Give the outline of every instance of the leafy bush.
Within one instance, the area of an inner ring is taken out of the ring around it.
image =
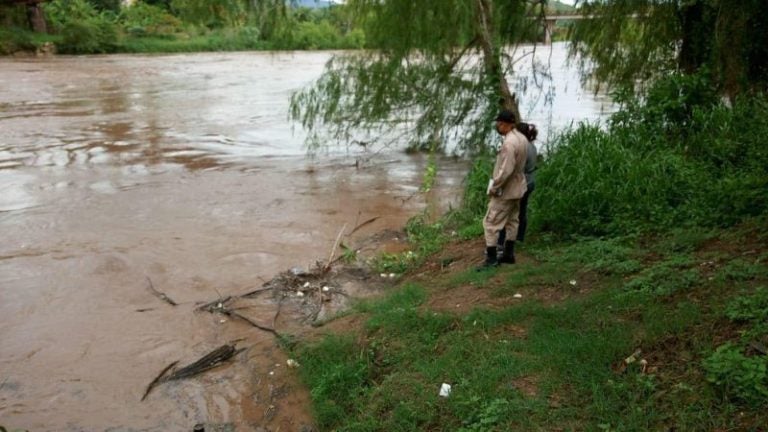
[[[118,19],[121,23],[130,33],[140,35],[167,35],[179,32],[183,24],[179,19],[170,14],[164,9],[160,7],[147,4],[143,2],[138,2],[131,6],[123,8]]]
[[[58,46],[59,52],[67,54],[85,54],[108,53],[116,51],[117,47],[118,35],[115,24],[104,18],[96,17],[83,20],[76,20],[66,23],[61,32],[62,39]]]
[[[80,22],[97,17],[99,14],[92,4],[85,0],[53,0],[43,4],[45,15],[47,20],[51,26],[52,30],[56,32],[62,32],[67,23],[76,21]]]
[[[32,36],[30,33],[18,28],[0,28],[0,55],[7,55],[19,51],[23,51],[34,50],[36,47],[33,41]]]
[[[768,289],[761,287],[756,290],[752,295],[746,296],[740,296],[733,299],[727,306],[725,310],[727,317],[733,321],[750,322],[764,322],[768,320]]]
[[[725,396],[740,401],[749,405],[758,406],[768,402],[768,360],[764,357],[747,357],[738,348],[731,344],[723,344],[714,353],[704,360],[704,366],[707,372],[707,379],[724,392]]]
[[[599,235],[646,231],[661,231],[676,227],[712,227],[733,225],[747,218],[768,213],[768,151],[762,138],[768,134],[768,99],[762,96],[747,96],[736,100],[731,107],[720,102],[702,78],[673,76],[657,83],[646,99],[625,104],[604,129],[594,125],[582,125],[561,135],[538,171],[539,189],[531,203],[532,229],[547,230],[563,235]]]

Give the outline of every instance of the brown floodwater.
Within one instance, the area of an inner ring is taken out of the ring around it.
[[[408,218],[427,208],[439,211],[458,204],[466,162],[441,158],[437,186],[428,197],[418,194],[426,159],[392,150],[373,155],[360,148],[330,150],[312,158],[305,156],[304,135],[286,120],[289,94],[317,78],[330,53],[231,53],[162,56],[106,56],[0,59],[0,351],[0,425],[34,431],[188,431],[197,422],[232,423],[247,431],[268,423],[273,395],[287,397],[283,416],[296,416],[281,430],[297,430],[309,420],[306,398],[286,396],[280,376],[289,373],[271,335],[215,315],[194,312],[196,303],[245,292],[287,268],[310,266],[327,255],[341,227],[375,217],[380,218],[355,235],[360,238],[385,229],[399,229]],[[162,384],[143,402],[139,401],[147,385],[165,365],[177,360],[186,365],[221,344],[238,339],[247,350],[230,364],[193,379]],[[275,303],[266,298],[251,304],[247,315],[268,325],[275,313]],[[149,292],[147,279],[181,305],[172,308]],[[588,115],[597,112],[591,105],[584,110]]]

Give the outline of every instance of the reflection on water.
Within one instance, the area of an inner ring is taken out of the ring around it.
[[[257,424],[264,419],[263,400],[253,400],[258,388],[269,385],[272,340],[248,328],[192,312],[195,302],[243,292],[285,268],[309,265],[326,254],[343,224],[380,216],[362,235],[386,228],[397,228],[426,205],[418,194],[426,159],[394,152],[377,155],[364,170],[354,166],[359,153],[341,151],[313,159],[304,159],[303,136],[287,123],[288,95],[318,77],[329,53],[230,53],[168,56],[106,56],[0,60],[0,229],[4,241],[0,245],[0,417],[4,426],[34,430],[186,430],[199,421]],[[175,360],[186,361],[226,341],[243,337],[251,348],[244,359],[210,375],[158,388],[147,403],[138,402],[146,385],[162,367]],[[458,204],[466,162],[442,158],[434,204],[438,209]],[[165,309],[146,289],[146,276],[182,305]],[[251,312],[256,316],[272,316],[275,305],[268,301]],[[597,115],[582,91],[583,117]],[[565,109],[550,117],[570,116],[571,104],[563,102]]]

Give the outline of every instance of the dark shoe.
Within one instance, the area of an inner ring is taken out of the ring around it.
[[[480,271],[499,266],[499,262],[497,258],[497,251],[495,246],[486,248],[486,259],[483,265],[477,268],[478,271]]]
[[[502,256],[498,261],[503,264],[515,264],[515,258],[514,251],[515,241],[506,241],[504,245],[504,250]]]

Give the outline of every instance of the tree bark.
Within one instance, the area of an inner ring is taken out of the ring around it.
[[[27,9],[27,17],[29,24],[30,28],[35,32],[42,33],[47,33],[47,27],[43,12],[40,3],[35,2],[33,3],[29,3],[26,5]]]
[[[498,88],[500,108],[507,109],[513,112],[517,120],[520,120],[518,105],[515,97],[510,90],[509,85],[505,77],[501,62],[500,47],[494,47],[494,35],[492,21],[493,17],[492,0],[476,0],[478,24],[478,40],[483,53],[483,59],[488,79],[493,81]]]

